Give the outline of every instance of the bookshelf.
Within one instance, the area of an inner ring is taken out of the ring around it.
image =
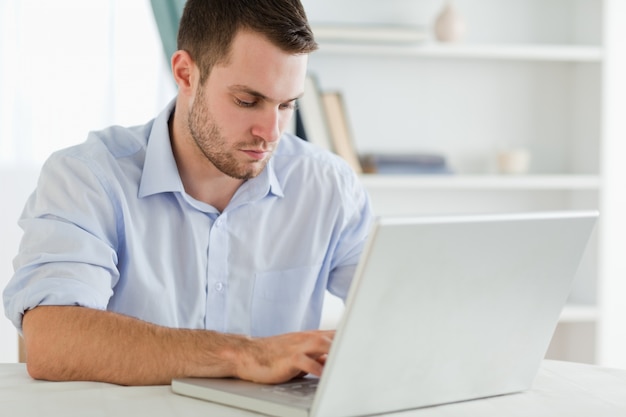
[[[382,152],[435,152],[446,156],[455,174],[438,176],[362,174],[361,179],[370,192],[376,213],[388,215],[590,209],[600,209],[601,220],[587,251],[549,353],[552,358],[626,367],[626,302],[626,257],[623,250],[626,246],[626,195],[623,191],[626,120],[623,116],[626,100],[626,50],[622,45],[626,36],[626,3],[621,0],[470,0],[457,0],[454,5],[467,18],[468,36],[458,43],[445,44],[429,39],[417,44],[398,43],[320,41],[320,50],[311,56],[309,68],[319,79],[322,89],[342,92],[359,154]],[[359,2],[345,0],[336,3],[332,18],[335,22],[360,20],[363,24],[395,21],[403,25],[413,21],[432,33],[431,25],[443,2],[431,0],[416,2]],[[523,146],[531,155],[531,166],[525,175],[501,175],[495,164],[497,150]],[[330,0],[304,1],[311,21],[328,19]]]
[[[411,190],[444,189],[509,190],[582,190],[599,191],[601,184],[600,176],[594,175],[535,175],[513,176],[483,175],[444,175],[440,176],[392,175],[363,174],[361,178],[364,184],[370,189],[392,189]]]
[[[601,48],[596,46],[544,45],[534,45],[530,44],[524,45],[455,45],[427,44],[416,46],[410,46],[347,44],[333,43],[328,42],[320,44],[324,54],[333,54],[343,56],[410,57],[419,58],[461,58],[501,60],[514,60],[560,62],[601,62],[603,54]]]

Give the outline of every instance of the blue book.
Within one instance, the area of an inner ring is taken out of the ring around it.
[[[387,174],[453,174],[447,165],[446,159],[442,155],[434,154],[418,153],[420,154],[372,154],[366,155],[361,159],[364,167],[364,172],[370,173]]]

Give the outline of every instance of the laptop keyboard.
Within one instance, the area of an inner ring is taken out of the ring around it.
[[[272,393],[286,396],[300,398],[304,398],[313,397],[317,388],[319,379],[308,378],[292,382],[286,383],[263,388],[264,391],[272,392]]]

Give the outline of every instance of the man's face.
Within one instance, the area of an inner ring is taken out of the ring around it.
[[[188,126],[192,137],[201,152],[219,170],[232,178],[247,179],[257,176],[263,170],[277,146],[282,134],[293,114],[296,98],[302,94],[307,62],[307,55],[291,55],[274,46],[262,36],[246,31],[239,31],[234,40],[230,59],[227,63],[215,65],[204,85],[197,87],[188,117]]]

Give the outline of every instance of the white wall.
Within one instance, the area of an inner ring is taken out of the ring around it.
[[[3,290],[13,273],[12,260],[16,253],[21,235],[21,231],[17,225],[17,221],[27,198],[33,190],[35,186],[39,168],[34,166],[30,167],[14,167],[0,166],[0,188],[3,200],[0,204],[0,228],[1,232],[0,239],[0,286]],[[17,361],[17,333],[10,321],[5,317],[3,304],[0,308],[2,315],[0,322],[0,363]]]
[[[36,0],[0,0],[0,194],[0,290],[3,290],[12,274],[12,260],[16,253],[21,232],[16,223],[27,197],[33,191],[40,164],[55,150],[82,142],[86,139],[88,131],[115,124],[127,126],[145,123],[157,114],[176,93],[162,49],[149,1],[101,0],[58,0],[53,3]],[[17,358],[16,333],[0,306],[0,362],[15,362]]]

